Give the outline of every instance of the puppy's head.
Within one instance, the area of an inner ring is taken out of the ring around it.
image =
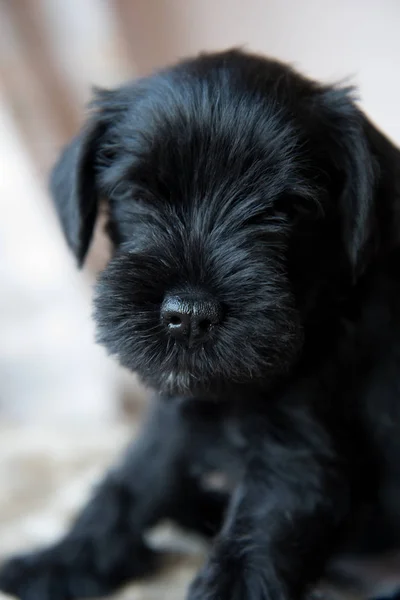
[[[89,247],[100,199],[107,201],[114,256],[100,278],[95,303],[100,342],[126,366],[137,372],[144,382],[164,392],[211,395],[237,384],[265,387],[289,370],[300,355],[310,329],[315,332],[331,315],[343,281],[350,280],[363,266],[369,234],[373,184],[372,163],[363,130],[363,118],[346,91],[315,85],[281,64],[235,51],[189,60],[151,77],[113,91],[98,91],[87,125],[62,155],[52,174],[52,191],[69,245],[81,264]]]

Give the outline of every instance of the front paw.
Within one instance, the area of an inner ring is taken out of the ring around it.
[[[219,552],[217,556],[212,556],[198,574],[190,586],[189,591],[187,596],[187,600],[264,600],[265,596],[255,590],[256,579],[252,580],[252,573],[246,566],[241,558],[235,557],[233,553],[228,551],[227,553]]]
[[[66,577],[65,568],[55,562],[44,552],[42,553],[16,556],[11,558],[2,565],[0,571],[0,590],[5,593],[22,600],[70,600],[72,597],[69,590],[69,583]]]
[[[235,547],[235,543],[229,544],[222,543],[216,546],[210,558],[191,584],[186,600],[289,600],[284,584],[272,569],[267,557],[247,552],[241,547]]]
[[[246,589],[241,580],[237,578],[237,574],[224,572],[224,573],[216,571],[212,572],[209,566],[200,572],[189,587],[189,591],[187,596],[187,600],[243,600],[249,598],[246,593]]]
[[[100,555],[92,547],[68,541],[42,551],[13,557],[4,563],[0,569],[0,590],[21,600],[71,600],[77,598],[89,598],[103,596],[109,593],[128,580],[145,575],[149,572],[154,570],[157,558],[155,553],[146,547],[125,548],[122,556],[119,548],[109,546],[108,550]]]

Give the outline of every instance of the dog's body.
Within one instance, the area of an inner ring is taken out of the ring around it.
[[[334,566],[335,556],[359,553],[386,553],[400,545],[400,152],[368,122],[352,101],[349,92],[311,82],[279,63],[234,51],[197,58],[114,92],[99,92],[89,124],[65,151],[53,173],[52,191],[69,244],[82,263],[92,236],[100,196],[108,199],[110,232],[116,253],[100,278],[95,302],[100,341],[159,394],[146,428],[121,465],[109,474],[67,536],[53,548],[8,562],[0,575],[0,587],[26,600],[60,600],[105,594],[128,579],[145,574],[154,567],[155,554],[146,547],[142,534],[164,517],[211,537],[218,533],[207,563],[189,590],[189,600],[278,600],[301,597]],[[211,489],[204,483],[212,472],[223,472],[229,482],[228,491]]]

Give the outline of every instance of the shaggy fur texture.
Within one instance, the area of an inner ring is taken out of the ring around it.
[[[207,562],[187,593],[190,600],[280,600],[301,598],[329,571],[334,574],[336,555],[390,551],[400,543],[400,222],[400,152],[371,124],[354,103],[351,90],[317,84],[278,62],[234,51],[198,57],[114,91],[97,91],[87,126],[65,150],[52,174],[52,192],[68,242],[81,264],[90,244],[100,199],[106,199],[115,254],[98,281],[95,308],[100,343],[158,393],[147,425],[121,464],[109,473],[66,537],[51,548],[7,562],[0,575],[0,587],[24,600],[61,600],[105,594],[127,580],[151,572],[158,558],[146,545],[144,533],[164,517],[215,539]],[[164,301],[170,294],[196,300],[205,294],[218,304],[219,319],[194,345],[173,337],[159,314]],[[213,472],[223,472],[228,484],[224,492],[206,485]]]

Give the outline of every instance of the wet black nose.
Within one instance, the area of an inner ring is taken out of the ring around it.
[[[207,296],[198,296],[172,295],[166,297],[161,308],[161,318],[162,322],[170,334],[176,338],[190,343],[204,340],[213,328],[219,325],[222,319],[222,309],[220,304],[215,300]]]

